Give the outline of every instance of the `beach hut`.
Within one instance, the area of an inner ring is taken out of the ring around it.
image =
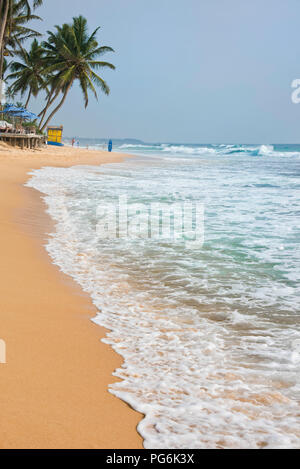
[[[63,130],[63,126],[49,126],[47,129],[48,140],[47,143],[48,145],[63,146],[64,146],[62,142]]]

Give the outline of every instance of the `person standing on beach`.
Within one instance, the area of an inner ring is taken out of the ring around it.
[[[112,148],[113,144],[112,145],[112,140],[109,140],[108,147],[108,152],[112,152]]]

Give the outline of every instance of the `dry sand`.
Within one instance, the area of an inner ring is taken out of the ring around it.
[[[0,298],[0,338],[5,341],[7,349],[7,364],[0,364],[0,448],[142,448],[142,440],[135,429],[142,416],[108,392],[108,384],[117,381],[112,376],[113,370],[121,365],[122,359],[107,345],[100,342],[106,331],[91,322],[90,318],[96,315],[96,310],[91,301],[71,279],[63,274],[52,264],[43,246],[46,240],[46,233],[54,229],[44,210],[44,205],[38,192],[23,186],[31,169],[47,166],[72,166],[76,164],[98,164],[115,161],[121,161],[124,155],[54,147],[33,152],[13,149],[0,143]]]

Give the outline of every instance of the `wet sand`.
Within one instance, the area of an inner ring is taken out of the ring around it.
[[[107,332],[89,320],[96,315],[96,309],[88,296],[83,293],[79,286],[52,264],[44,247],[49,232],[55,228],[45,211],[44,204],[39,193],[24,186],[30,170],[46,166],[72,166],[78,164],[97,164],[122,161],[124,155],[65,148],[48,148],[36,151],[23,151],[10,148],[0,142],[0,298],[0,338],[6,342],[6,364],[0,364],[0,448],[98,448],[103,449],[142,448],[142,440],[136,429],[142,416],[108,392],[108,385],[116,381],[111,373],[122,364],[122,358],[107,345],[99,341]]]

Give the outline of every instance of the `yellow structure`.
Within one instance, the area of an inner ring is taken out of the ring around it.
[[[47,129],[48,141],[48,145],[52,145],[63,146],[62,142],[63,130],[63,126],[49,126]]]

